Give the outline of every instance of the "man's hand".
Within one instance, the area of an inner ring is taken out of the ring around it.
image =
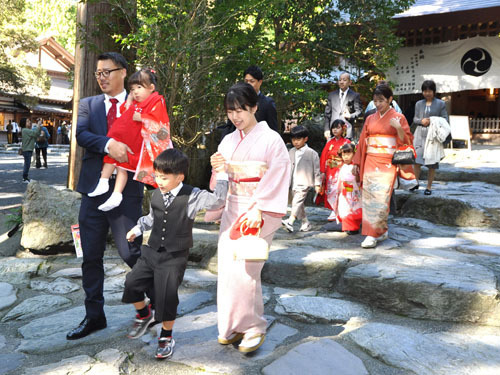
[[[424,118],[421,120],[421,124],[426,127],[429,126],[430,122],[430,119],[428,118]]]
[[[343,115],[344,119],[350,119],[351,117],[351,115],[348,109],[349,108],[345,108],[342,115]]]
[[[316,187],[315,185],[315,192],[318,194],[322,194],[322,189],[321,185],[317,185]]]
[[[134,229],[130,230],[127,234],[126,237],[129,242],[133,242],[135,240],[136,236],[133,230]]]
[[[109,143],[108,144],[108,153],[110,157],[121,163],[128,162],[128,158],[127,153],[134,154],[132,151],[125,143],[119,142],[111,138]]]
[[[142,117],[140,113],[138,112],[134,112],[133,116],[133,120],[136,121],[142,121]]]
[[[324,136],[327,141],[330,139],[331,135],[330,130],[326,130],[325,132],[324,130]]]

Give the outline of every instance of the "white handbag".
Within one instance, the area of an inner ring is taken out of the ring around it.
[[[233,254],[235,260],[258,261],[264,261],[268,259],[269,255],[269,245],[264,239],[259,237],[260,233],[260,228],[256,235],[245,235],[240,226],[241,237],[236,240],[234,249]]]

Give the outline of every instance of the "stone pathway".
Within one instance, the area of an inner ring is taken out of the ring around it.
[[[217,343],[216,294],[217,226],[197,221],[195,232],[195,245],[180,293],[179,316],[173,331],[177,342],[171,361],[158,361],[153,358],[159,326],[151,329],[139,341],[125,338],[134,316],[133,308],[120,302],[124,278],[128,270],[112,247],[105,253],[105,292],[108,327],[81,340],[67,342],[65,334],[80,322],[84,315],[80,260],[71,255],[35,256],[20,252],[17,257],[2,257],[0,264],[0,375],[29,374],[200,374],[284,374],[395,375],[500,374],[500,298],[497,284],[500,276],[500,233],[497,226],[500,206],[497,184],[483,174],[481,182],[442,181],[436,184],[435,192],[430,198],[418,193],[397,192],[400,214],[390,217],[389,238],[374,249],[360,249],[361,235],[350,236],[335,230],[335,225],[325,225],[328,211],[317,207],[306,208],[314,231],[289,233],[281,229],[277,233],[263,272],[265,311],[269,326],[265,344],[256,352],[245,356],[231,345],[223,347]],[[466,163],[468,159],[456,156],[456,163]],[[440,170],[448,169],[457,174],[451,163]]]

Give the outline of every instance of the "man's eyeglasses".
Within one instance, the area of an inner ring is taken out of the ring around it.
[[[108,70],[96,71],[94,74],[97,79],[98,79],[102,76],[103,78],[107,78],[109,77],[111,72],[123,69],[124,68],[116,68],[114,69]]]

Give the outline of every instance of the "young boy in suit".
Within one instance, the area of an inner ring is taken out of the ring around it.
[[[132,241],[146,231],[151,229],[151,234],[147,245],[142,246],[140,258],[126,278],[122,302],[133,304],[137,311],[136,319],[128,337],[133,339],[141,337],[154,320],[163,323],[155,358],[163,359],[171,357],[175,344],[172,333],[179,301],[178,296],[178,289],[183,279],[188,259],[189,250],[193,244],[192,230],[196,213],[202,209],[216,209],[224,206],[228,187],[227,174],[217,173],[217,183],[214,193],[184,184],[183,181],[188,171],[188,157],[177,149],[167,149],[154,160],[155,179],[159,187],[153,192],[149,214],[140,218],[136,226],[127,233],[127,240]],[[154,316],[150,305],[145,302],[145,291],[151,290],[154,285],[155,305]]]
[[[308,220],[305,211],[305,202],[309,189],[313,187],[318,194],[321,190],[322,179],[320,169],[320,163],[318,153],[307,146],[308,137],[308,129],[302,126],[297,126],[291,129],[291,139],[294,147],[288,152],[291,160],[292,176],[290,184],[292,195],[292,207],[291,214],[288,220],[283,220],[282,223],[287,231],[292,232],[294,231],[293,225],[296,219],[303,221],[299,231],[308,231],[312,228]]]

